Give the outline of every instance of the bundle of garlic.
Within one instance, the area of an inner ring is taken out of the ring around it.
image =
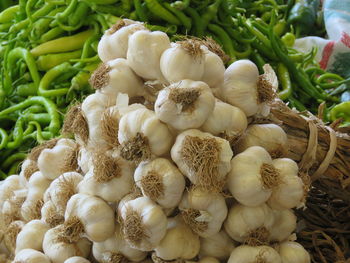
[[[248,124],[248,117],[266,116],[277,85],[274,73],[269,66],[265,66],[265,74],[259,75],[256,65],[247,60],[236,61],[226,69],[220,57],[220,47],[211,40],[185,39],[172,44],[165,33],[149,31],[140,23],[129,20],[123,20],[106,32],[100,42],[98,50],[103,63],[90,79],[96,92],[86,98],[84,102],[71,108],[66,117],[63,133],[75,138],[54,140],[35,148],[23,164],[21,173],[7,178],[0,186],[0,253],[17,262],[85,263],[90,262],[112,263],[131,262],[169,262],[292,263],[307,263],[311,260],[305,249],[292,239],[296,226],[296,218],[291,209],[302,207],[306,188],[298,174],[298,165],[284,156],[287,149],[286,135],[279,126],[272,124]]]

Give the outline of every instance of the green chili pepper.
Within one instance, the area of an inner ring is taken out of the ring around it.
[[[67,62],[72,59],[75,59],[80,57],[82,53],[82,50],[79,50],[70,52],[63,53],[51,54],[39,56],[37,62],[38,69],[41,71],[47,71],[56,66],[63,63],[63,62]]]
[[[0,150],[5,148],[8,142],[8,135],[6,131],[4,129],[0,128],[0,133],[1,139],[0,146]]]
[[[259,70],[259,73],[262,74],[263,74],[264,70],[263,71],[263,67],[266,63],[266,62],[260,54],[255,49],[250,55],[250,57],[257,66]]]
[[[44,43],[56,38],[64,33],[65,31],[59,27],[54,27],[42,35],[38,41],[40,43]]]
[[[188,7],[184,10],[192,19],[192,21],[194,25],[194,35],[195,35],[200,38],[204,35],[204,29],[201,18],[197,11],[194,9],[190,7]]]
[[[283,100],[284,100],[288,99],[291,95],[293,90],[292,89],[292,85],[289,73],[287,68],[281,63],[279,63],[277,67],[277,73],[278,79],[281,85],[282,89],[278,94],[279,98]]]
[[[350,102],[348,101],[335,105],[331,110],[330,113],[330,119],[333,121],[338,120],[336,119],[342,118],[345,122],[349,123],[350,121]]]
[[[190,0],[185,0],[181,1],[176,1],[172,3],[171,4],[172,7],[178,9],[178,10],[182,10],[186,9],[189,5],[190,4]]]
[[[236,60],[235,51],[232,44],[231,40],[229,36],[224,29],[221,28],[221,27],[214,24],[209,24],[208,27],[208,29],[216,35],[221,41],[222,42],[224,51],[229,55],[231,59],[231,63]]]
[[[215,0],[214,3],[213,3],[206,8],[206,12],[201,16],[202,24],[202,26],[205,30],[209,24],[216,16],[220,5],[222,1],[220,0]]]
[[[153,25],[147,24],[145,25],[149,30],[154,31],[162,31],[167,33],[171,35],[176,33],[177,31],[177,26],[175,25],[170,25],[167,27],[157,25]]]
[[[17,120],[13,130],[13,141],[9,141],[7,144],[6,148],[10,149],[14,149],[19,147],[23,140],[23,129],[24,119],[21,117],[19,117],[18,120]]]
[[[11,22],[15,17],[17,12],[19,11],[19,5],[15,5],[6,9],[0,13],[0,24]]]
[[[156,16],[166,21],[171,24],[179,26],[181,23],[179,19],[166,9],[156,0],[145,0],[145,1],[150,12],[154,14]]]
[[[20,165],[24,162],[22,161],[26,158],[23,158],[23,159],[13,163],[8,171],[9,176],[10,175],[13,175],[18,174],[19,169],[20,171]]]
[[[295,42],[295,35],[293,33],[289,32],[287,33],[284,35],[283,35],[281,39],[284,44],[288,47],[293,47],[293,46]]]
[[[165,7],[166,8],[176,16],[184,26],[188,32],[191,30],[192,24],[191,19],[185,15],[182,11],[180,11],[173,7],[168,3],[164,2],[163,4]]]
[[[3,162],[2,161],[1,168],[2,169],[6,169],[10,167],[13,163],[17,161],[21,161],[25,159],[26,158],[26,154],[24,153],[18,153],[14,154],[9,157]]]

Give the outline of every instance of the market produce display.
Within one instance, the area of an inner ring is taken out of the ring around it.
[[[90,74],[101,62],[97,55],[97,43],[104,31],[117,21],[120,16],[146,22],[145,26],[151,30],[160,30],[167,33],[172,40],[179,40],[185,35],[192,35],[200,38],[209,37],[221,45],[228,56],[224,55],[226,66],[238,59],[248,58],[258,66],[259,72],[263,72],[263,65],[268,62],[277,73],[279,81],[279,97],[301,111],[308,110],[316,114],[320,103],[325,102],[323,117],[325,122],[340,119],[348,120],[346,105],[340,103],[340,95],[347,94],[347,80],[336,74],[326,72],[314,61],[315,49],[308,54],[302,54],[292,48],[295,37],[310,33],[309,28],[318,28],[313,34],[324,35],[324,28],[322,24],[322,12],[318,12],[319,0],[297,1],[268,0],[250,1],[244,0],[224,1],[219,0],[211,1],[163,1],[149,0],[145,1],[115,0],[82,1],[72,0],[20,0],[17,5],[12,5],[0,14],[1,69],[0,80],[0,158],[1,162],[0,175],[3,178],[18,171],[18,164],[23,161],[28,151],[36,145],[60,135],[63,117],[72,102],[81,100],[93,91],[87,82]],[[4,8],[10,5],[10,1],[2,1]]]
[[[220,56],[223,52],[214,41],[188,37],[173,43],[164,32],[148,30],[142,23],[123,19],[106,31],[98,45],[98,54],[103,62],[93,74],[90,80],[95,92],[69,108],[62,131],[66,138],[53,139],[32,149],[22,166],[21,174],[8,176],[0,186],[0,247],[4,262],[51,262],[56,263],[79,262],[204,262],[217,263],[221,261],[232,263],[310,263],[310,254],[295,240],[296,218],[292,209],[303,207],[309,184],[300,177],[297,163],[286,157],[287,135],[277,124],[253,124],[248,118],[268,117],[270,110],[270,103],[275,100],[278,86],[277,76],[269,64],[263,65],[264,73],[260,74],[257,66],[251,60],[237,60],[226,68]],[[187,61],[184,68],[179,68],[179,61]],[[118,44],[112,43],[110,39],[119,39]],[[233,93],[238,96],[227,96]]]

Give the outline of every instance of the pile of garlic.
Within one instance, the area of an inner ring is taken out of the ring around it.
[[[296,217],[291,209],[302,206],[306,189],[298,174],[298,164],[285,157],[288,137],[279,126],[272,124],[249,124],[254,117],[269,115],[269,102],[277,85],[275,76],[267,65],[265,74],[260,75],[256,66],[248,60],[236,61],[226,69],[219,55],[220,48],[211,40],[186,39],[172,44],[165,32],[149,32],[142,23],[124,19],[105,33],[98,46],[99,55],[103,63],[90,79],[97,92],[86,98],[82,104],[71,107],[62,132],[74,134],[74,139],[53,140],[34,149],[23,164],[21,173],[7,178],[0,186],[0,262],[33,263],[143,262],[260,263],[309,263],[311,258],[302,246],[295,241]]]

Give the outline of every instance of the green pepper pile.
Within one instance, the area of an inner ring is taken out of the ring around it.
[[[319,36],[324,34],[324,27],[321,23],[318,0],[192,0],[172,1],[142,0],[20,0],[0,13],[0,55],[1,59],[0,92],[0,176],[14,173],[30,148],[46,140],[59,136],[63,117],[70,104],[81,100],[92,91],[88,83],[90,73],[96,69],[100,61],[97,55],[98,42],[104,31],[121,18],[128,18],[145,22],[149,29],[166,31],[173,40],[189,35],[200,37],[211,37],[221,45],[230,58],[228,64],[238,59],[247,58],[255,62],[261,71],[265,63],[270,63],[277,73],[280,84],[279,97],[299,110],[309,110],[316,113],[319,104],[326,101],[325,119],[330,118],[347,117],[347,111],[340,103],[340,95],[348,90],[347,81],[338,75],[326,72],[320,68],[315,60],[316,48],[307,54],[303,54],[292,48],[295,38],[310,33],[309,29],[316,25]],[[0,9],[7,7],[11,1],[1,1]],[[336,113],[328,113],[332,108],[337,109]]]

